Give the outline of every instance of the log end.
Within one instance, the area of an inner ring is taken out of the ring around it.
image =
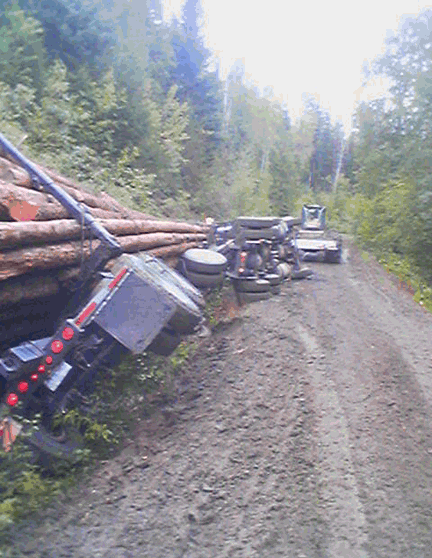
[[[17,200],[12,200],[9,204],[9,213],[11,218],[15,221],[32,221],[36,218],[39,208],[39,206],[30,203],[23,200],[19,201]]]

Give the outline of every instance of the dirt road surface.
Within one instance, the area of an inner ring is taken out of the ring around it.
[[[280,295],[241,310],[239,316],[217,330],[204,344],[176,383],[176,397],[168,407],[139,422],[130,443],[115,459],[102,465],[90,483],[78,487],[70,500],[47,511],[43,520],[17,529],[15,544],[17,555],[39,558],[389,558],[430,558],[432,549],[432,318],[390,279],[376,263],[364,261],[354,247],[348,247],[342,265],[313,264],[315,279],[285,285]]]

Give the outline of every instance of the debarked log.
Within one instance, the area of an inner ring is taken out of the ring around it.
[[[56,244],[40,247],[32,247],[0,253],[0,281],[28,273],[35,270],[52,269],[78,264],[81,258],[81,252],[87,258],[90,254],[90,241],[86,240],[82,243],[78,241]],[[135,252],[191,242],[198,242],[204,240],[205,235],[196,233],[150,233],[138,235],[119,237],[117,239],[124,252]],[[94,251],[99,245],[99,241],[95,239],[91,244]]]
[[[187,242],[183,242],[179,245],[166,246],[152,249],[148,250],[148,252],[156,257],[163,259],[179,256],[189,249],[197,246],[201,243],[199,239]]]
[[[106,211],[118,213],[121,218],[137,219],[136,218],[153,220],[155,217],[143,213],[123,206],[115,199],[104,192],[100,192],[96,194],[88,191],[81,185],[63,177],[54,172],[39,165],[34,165],[44,172],[54,183],[60,187],[78,202],[82,203],[91,208],[99,208]],[[6,159],[0,157],[0,179],[7,183],[13,184],[30,190],[34,189],[30,176],[25,170]]]
[[[54,270],[43,273],[22,275],[0,282],[0,307],[3,308],[26,302],[32,300],[57,295],[61,289],[71,290],[73,286],[80,274],[80,267],[71,267],[66,269]],[[178,262],[180,255],[187,249],[197,246],[198,242],[190,242],[185,244],[172,245],[154,249],[147,252],[164,260],[170,267],[175,268]],[[3,310],[0,314],[0,323],[7,318],[7,311]],[[114,264],[115,260],[111,260],[107,266],[107,270]],[[9,317],[11,320],[18,310],[13,310]],[[31,315],[31,306],[28,314]]]
[[[69,219],[63,219],[43,222],[0,222],[0,249],[5,248],[9,249],[32,244],[43,244],[78,239],[84,234],[85,238],[89,237],[91,232],[87,229],[83,230],[79,224]],[[100,224],[115,236],[121,236],[136,235],[146,233],[166,232],[189,233],[205,233],[207,227],[184,223],[180,223],[168,221],[126,220],[109,219],[111,220],[99,220]]]
[[[64,207],[51,196],[47,194],[13,185],[0,180],[0,209],[7,213],[10,219],[14,221],[45,221],[63,219],[73,219],[65,207]],[[89,208],[83,204],[83,210],[87,208],[95,218],[116,219],[123,219],[122,215],[113,211],[108,211],[98,208]]]

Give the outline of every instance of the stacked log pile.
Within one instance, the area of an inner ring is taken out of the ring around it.
[[[35,189],[27,172],[0,154],[0,323],[2,319],[1,313],[9,306],[38,300],[70,290],[79,274],[81,264],[99,244],[99,240],[90,238],[90,233],[72,218],[66,209],[50,195]],[[81,205],[83,212],[88,211],[112,234],[116,237],[124,252],[130,253],[146,251],[165,260],[168,264],[174,266],[179,256],[189,248],[197,246],[205,239],[207,228],[203,225],[162,220],[125,207],[105,193],[92,194],[80,185],[45,168],[38,167]]]

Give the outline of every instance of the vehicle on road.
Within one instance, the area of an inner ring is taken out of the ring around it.
[[[326,207],[318,205],[309,204],[303,206],[301,224],[296,236],[295,240],[297,247],[303,254],[303,260],[313,260],[334,263],[341,263],[342,253],[342,238],[339,232],[328,230],[326,226]]]

